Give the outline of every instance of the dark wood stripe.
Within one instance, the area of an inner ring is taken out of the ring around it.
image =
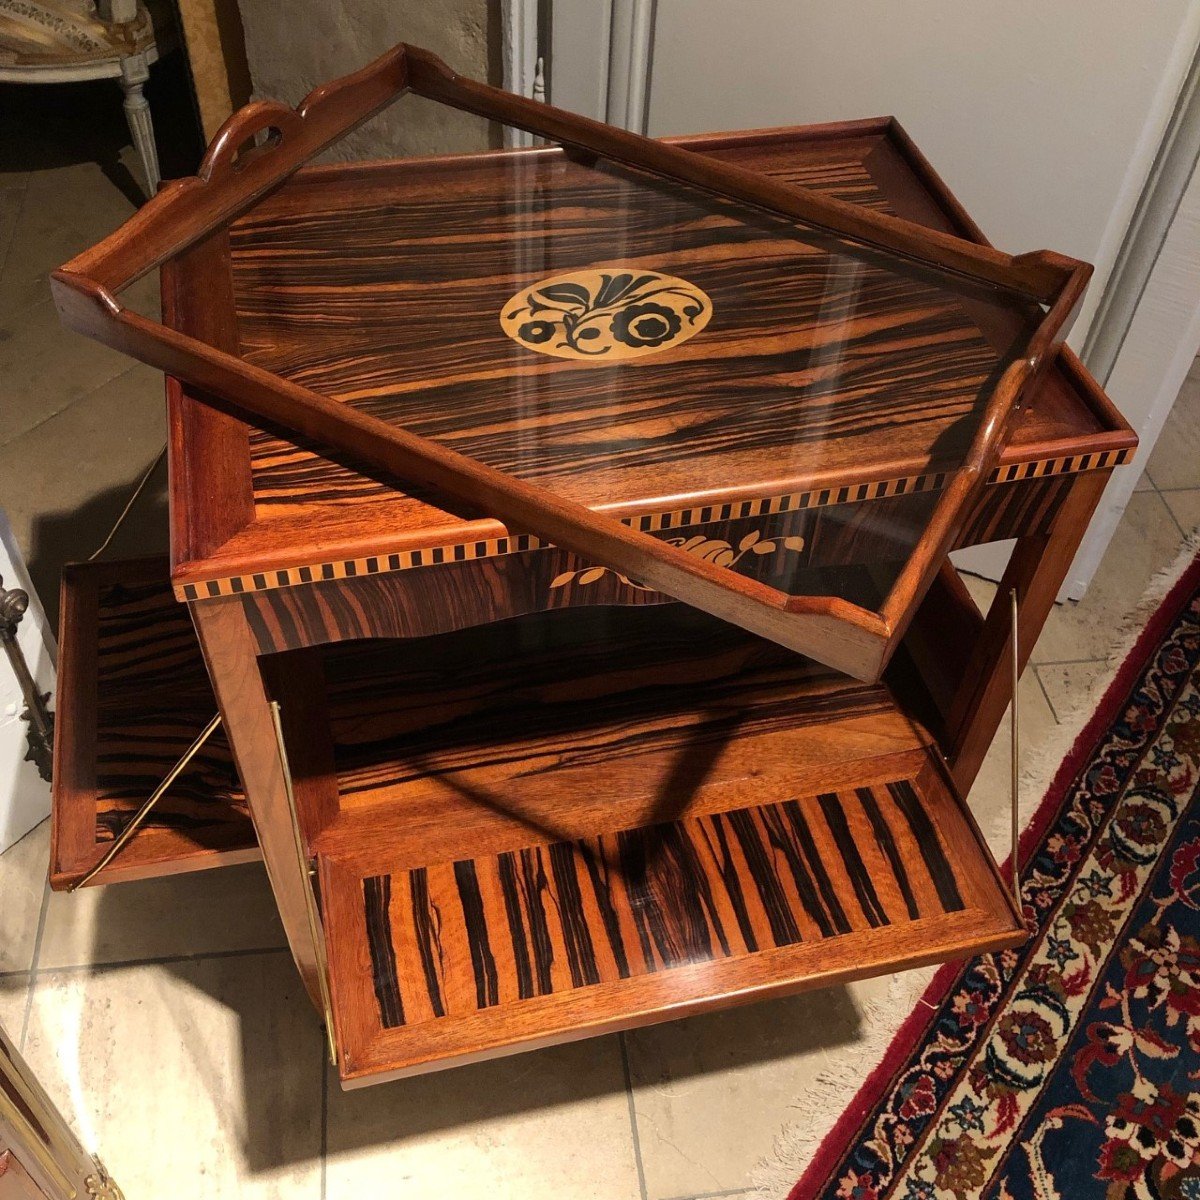
[[[600,977],[577,875],[577,859],[570,844],[556,843],[549,847],[551,873],[555,884],[559,915],[565,939],[567,957],[573,985],[577,987],[599,982]]]
[[[915,920],[920,914],[908,875],[899,852],[893,833],[882,814],[873,792],[870,788],[858,788],[857,793],[871,826],[877,846],[883,851],[904,900],[908,917]]]
[[[741,937],[748,950],[752,952],[758,950],[759,946],[742,887],[739,873],[728,842],[725,817],[721,814],[715,814],[711,821],[711,829],[702,826],[706,845],[719,873],[735,915]]]
[[[789,834],[790,822],[786,821],[782,811],[768,809],[763,811],[762,816],[771,846],[782,855],[799,891],[805,911],[816,921],[822,936],[831,937],[836,930],[833,920],[824,907],[807,865],[800,854],[798,845]]]
[[[520,867],[519,882],[529,928],[537,994],[546,995],[553,991],[552,971],[554,960],[554,951],[544,903],[550,892],[540,848],[524,849],[519,852]]]
[[[963,908],[963,902],[951,867],[932,824],[922,806],[910,781],[903,780],[888,784],[888,789],[908,822],[920,848],[924,861],[945,911],[956,911]]]
[[[520,900],[520,887],[512,852],[499,855],[499,874],[509,931],[509,938],[513,953],[514,969],[516,973],[518,994],[523,1000],[535,994],[529,949]]]
[[[835,930],[840,933],[849,932],[851,927],[814,841],[810,827],[799,804],[793,800],[784,803],[781,807],[788,820],[815,879],[824,904],[829,913]]]
[[[442,992],[442,981],[444,969],[439,916],[430,903],[427,874],[425,868],[416,868],[409,873],[414,939],[416,943],[422,967],[426,990],[434,1016],[445,1016]]]
[[[872,927],[888,924],[888,919],[879,900],[858,848],[852,835],[841,802],[837,796],[831,793],[825,793],[817,797],[827,825],[832,833],[862,912]]]
[[[470,860],[461,860],[453,865],[466,930],[475,982],[477,1008],[482,1008],[497,1004],[499,999],[496,965],[490,946],[486,916],[477,880],[475,864]]]
[[[787,902],[778,877],[758,833],[751,811],[739,810],[726,815],[738,841],[750,875],[766,914],[775,946],[794,944],[802,939],[795,915]]]
[[[373,968],[373,984],[379,1008],[380,1022],[384,1028],[394,1028],[405,1024],[405,1013],[402,1001],[393,940],[390,910],[391,892],[391,875],[379,875],[365,878],[363,882],[364,904],[368,942]]]
[[[614,881],[608,863],[597,856],[593,848],[588,843],[578,843],[578,850],[587,870],[595,900],[603,922],[609,945],[615,957],[619,978],[627,978],[630,974],[630,968],[613,894]]]

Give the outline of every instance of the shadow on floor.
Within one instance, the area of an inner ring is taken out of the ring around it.
[[[554,1112],[559,1107],[623,1096],[625,1089],[624,1050],[615,1036],[539,1050],[345,1092],[326,1062],[323,1034],[286,949],[253,959],[253,970],[270,976],[265,1013],[220,985],[222,970],[205,976],[197,960],[160,962],[153,969],[176,975],[175,985],[200,989],[232,1013],[242,1034],[231,1072],[222,1041],[210,1041],[185,1010],[178,1014],[178,1034],[200,1087],[209,1093],[201,1107],[220,1104],[233,1087],[239,1094],[227,1127],[238,1130],[240,1159],[249,1173],[258,1174],[309,1161],[317,1156],[299,1148],[313,1145],[310,1122],[327,1120],[327,1131],[320,1141],[336,1157],[381,1147],[402,1156],[407,1145],[448,1131]],[[720,1071],[732,1073],[821,1049],[833,1052],[861,1038],[863,1021],[847,988],[838,987],[687,1019],[686,1040],[707,1046]],[[707,1073],[706,1067],[673,1058],[668,1071],[652,1048],[637,1043],[654,1035],[643,1030],[628,1035],[635,1086],[659,1087]],[[107,889],[97,911],[99,922],[162,920],[164,913],[142,911],[136,901],[137,883]],[[137,1081],[113,1081],[112,1094],[140,1100]],[[93,968],[94,974],[131,969],[118,965]],[[293,1039],[282,1051],[280,1029]]]
[[[75,510],[40,515],[34,520],[27,565],[31,581],[41,601],[52,629],[58,630],[59,587],[62,568],[67,563],[85,561],[101,546],[127,502],[140,476],[140,472],[131,481],[95,494]],[[129,515],[101,557],[105,560],[142,557],[167,553],[169,546],[166,465],[163,461],[157,467]],[[64,472],[70,465],[63,463]]]
[[[90,161],[98,163],[107,178],[136,206],[145,201],[144,185],[121,161],[121,152],[132,144],[124,115],[120,85],[113,79],[61,84],[0,83],[0,187],[5,176]],[[151,107],[162,176],[167,179],[195,173],[203,146],[184,55],[174,51],[152,67],[145,93]]]

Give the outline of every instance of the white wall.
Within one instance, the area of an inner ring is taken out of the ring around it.
[[[255,98],[278,100],[294,106],[317,86],[361,68],[400,41],[410,42],[441,55],[451,67],[473,78],[488,80],[494,58],[499,58],[499,28],[491,0],[238,0]],[[324,159],[340,161],[485,149],[499,141],[485,120],[418,97],[406,96],[325,152]]]
[[[1012,253],[1047,247],[1096,263],[1097,275],[1071,341],[1078,346],[1123,235],[1200,32],[1200,0],[1013,0],[1003,4],[978,0],[753,0],[658,0],[650,99],[650,134],[657,135],[824,121],[888,114],[897,116],[997,246]]]

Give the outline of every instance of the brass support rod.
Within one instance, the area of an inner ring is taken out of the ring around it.
[[[110,864],[128,843],[158,802],[199,751],[221,724],[220,713],[214,715],[201,732],[137,811],[100,860],[77,881],[68,887],[68,892],[72,892],[87,884],[101,871]]]
[[[295,799],[291,771],[282,726],[280,704],[272,700],[270,705],[276,740],[284,778],[284,788],[291,820],[295,851],[302,876],[308,883],[304,890],[305,907],[318,968],[317,972],[323,1012],[328,1052],[331,1064],[336,1067],[338,1062],[329,983],[329,971],[320,916],[317,910],[315,895],[311,884],[312,874],[306,855]]]
[[[1010,593],[1012,698],[1011,705],[1011,780],[1010,785],[1011,829],[1011,856],[1010,860],[1013,894],[1018,913],[1022,912],[1019,853],[1020,827],[1019,814],[1019,770],[1020,756],[1018,691],[1020,672],[1019,617],[1017,589],[1013,588]]]

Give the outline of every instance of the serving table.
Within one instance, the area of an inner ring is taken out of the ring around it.
[[[717,163],[720,194],[601,156],[600,134],[571,125],[570,147],[290,170],[187,238],[169,238],[150,216],[139,236],[159,240],[165,326],[155,350],[136,319],[91,316],[104,256],[67,265],[56,294],[67,319],[169,369],[168,388],[172,560],[73,566],[64,573],[52,885],[65,889],[264,858],[295,960],[330,1029],[332,1053],[348,1086],[1020,942],[1023,921],[963,801],[1010,698],[1014,592],[1018,664],[1026,662],[1111,471],[1130,457],[1137,439],[1060,337],[1081,273],[1067,260],[995,253],[895,120],[887,119],[671,140],[670,171]],[[207,182],[257,170],[349,93],[343,86],[306,103],[295,128],[275,105],[244,118],[209,153]],[[288,386],[419,439],[412,472],[397,472],[365,433],[295,423],[268,404]],[[1016,545],[992,611],[980,614],[945,556],[951,549],[1010,538]],[[221,722],[118,856],[91,874],[151,790],[219,708]],[[790,191],[870,214],[851,236],[780,216]],[[925,228],[948,258],[935,266],[886,243],[896,218]],[[178,333],[246,364],[236,395],[219,356],[180,355]],[[480,469],[447,477],[426,466],[444,448]],[[1043,297],[1007,291],[1000,267],[1024,272]],[[729,198],[749,178],[776,210]]]

